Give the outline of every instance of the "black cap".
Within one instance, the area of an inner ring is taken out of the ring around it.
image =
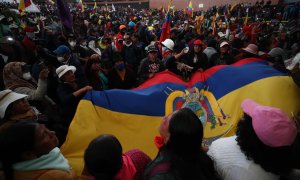
[[[147,53],[154,52],[158,52],[157,48],[153,45],[150,45],[146,47],[146,49]]]

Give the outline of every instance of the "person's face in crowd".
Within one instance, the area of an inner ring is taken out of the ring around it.
[[[134,36],[131,36],[131,39],[133,43],[135,43],[139,40]]]
[[[131,40],[130,36],[129,35],[125,35],[124,38],[125,45],[130,45],[132,43]]]
[[[91,56],[92,63],[91,70],[95,72],[99,72],[97,71],[101,70],[101,65],[100,56],[95,54]]]
[[[101,64],[100,60],[96,60],[98,61],[93,61],[93,63],[91,67],[92,71],[99,72],[97,71],[101,70]]]
[[[156,51],[152,51],[148,53],[148,55],[149,61],[154,62],[157,60],[157,52]]]
[[[120,32],[123,36],[126,32],[126,29],[125,28],[121,30]]]
[[[224,46],[220,48],[221,55],[222,54],[228,53],[229,49],[229,46],[228,45],[224,45]]]
[[[67,72],[62,76],[62,80],[65,82],[71,83],[75,82],[76,79],[74,74],[73,71],[71,71],[71,70]]]
[[[174,112],[166,116],[165,115],[161,124],[160,123],[159,131],[160,135],[164,138],[165,142],[165,144],[168,140],[170,135],[169,130],[169,124],[172,117],[177,111]]]
[[[76,46],[76,40],[73,38],[68,38],[68,42],[69,44],[72,48]]]
[[[107,39],[106,45],[106,49],[107,48],[112,46],[111,42],[112,44],[111,39]]]
[[[87,46],[87,43],[85,39],[83,39],[80,41],[80,45],[83,46]]]
[[[202,45],[194,45],[194,52],[196,53],[200,53],[202,50]]]
[[[57,147],[59,142],[54,131],[51,131],[44,126],[46,125],[40,124],[39,124],[37,128],[36,137],[36,144],[34,150],[34,151],[37,156],[41,156],[42,155],[47,154],[56,147]]]
[[[21,99],[20,99],[16,101],[15,100],[12,104],[11,114],[14,115],[23,114],[27,112],[31,109],[31,107],[28,101],[24,98],[23,98]]]

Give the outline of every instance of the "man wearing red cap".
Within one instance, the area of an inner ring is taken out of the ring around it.
[[[28,50],[32,53],[34,53],[36,50],[36,45],[34,41],[35,40],[34,27],[30,27],[28,26],[24,28],[24,31],[26,34],[24,37],[22,41],[22,43],[26,48]]]
[[[126,26],[124,25],[120,25],[119,28],[119,32],[116,37],[115,45],[118,52],[121,52],[123,45],[124,36],[126,32]]]

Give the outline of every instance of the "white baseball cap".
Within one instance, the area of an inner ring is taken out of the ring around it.
[[[229,45],[229,43],[225,41],[223,41],[220,45],[220,47],[222,47],[226,45]]]

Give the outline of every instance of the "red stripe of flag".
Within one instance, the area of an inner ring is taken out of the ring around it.
[[[31,0],[24,0],[25,8],[31,5]]]

